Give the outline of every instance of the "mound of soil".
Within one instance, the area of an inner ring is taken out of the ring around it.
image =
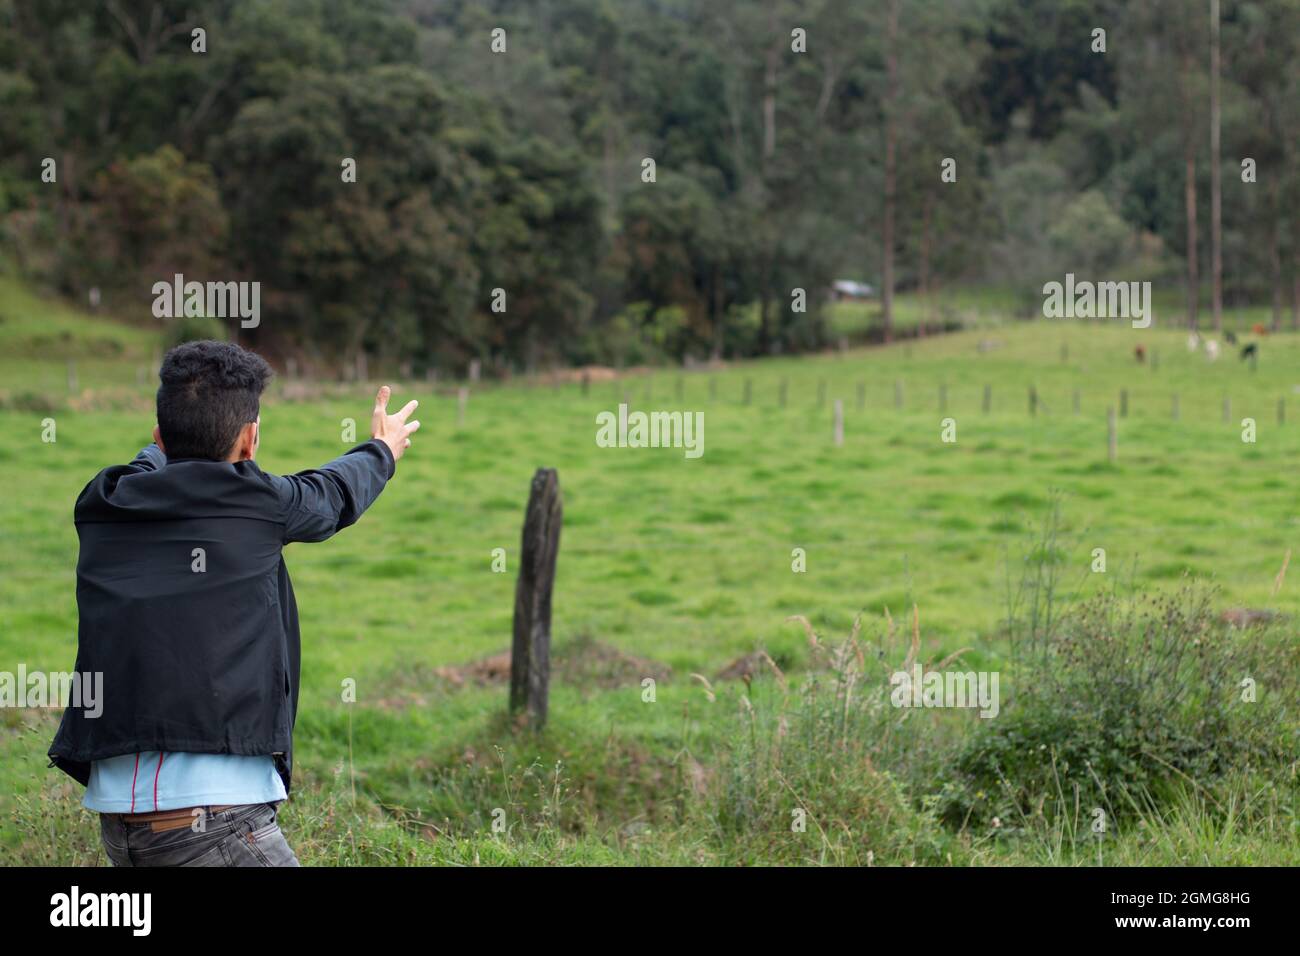
[[[662,682],[671,679],[671,668],[664,664],[634,655],[585,635],[552,648],[551,670],[553,681],[579,687],[607,689],[638,685],[647,677]],[[432,670],[432,675],[452,687],[506,685],[510,678],[510,651],[506,650],[463,665],[442,666]]]

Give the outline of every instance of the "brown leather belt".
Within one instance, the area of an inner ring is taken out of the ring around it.
[[[164,832],[191,826],[196,818],[195,810],[204,810],[211,813],[232,809],[240,805],[215,805],[203,807],[190,807],[134,814],[124,813],[110,814],[125,823],[148,824],[153,832]]]

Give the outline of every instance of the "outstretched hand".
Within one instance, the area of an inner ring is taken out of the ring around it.
[[[390,386],[384,386],[379,389],[372,417],[371,430],[371,437],[384,442],[390,449],[395,461],[400,459],[405,451],[411,444],[410,435],[420,428],[419,420],[406,422],[419,403],[415,400],[411,400],[398,412],[390,415],[386,407],[391,394]]]

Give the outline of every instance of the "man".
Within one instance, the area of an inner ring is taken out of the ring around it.
[[[87,787],[83,804],[100,812],[102,842],[114,866],[298,866],[276,822],[277,806],[291,790],[292,732],[298,703],[300,644],[296,602],[281,551],[289,541],[321,541],[357,521],[390,480],[419,423],[406,421],[418,403],[411,401],[396,414],[388,414],[389,387],[378,390],[369,440],[320,468],[284,477],[264,473],[254,462],[260,438],[260,397],[272,373],[263,358],[234,344],[203,340],[169,350],[161,366],[154,440],[130,464],[106,468],[84,488],[73,513],[80,543],[77,577],[79,627],[76,673],[103,674],[103,710],[98,716],[67,707],[49,753],[52,763]]]

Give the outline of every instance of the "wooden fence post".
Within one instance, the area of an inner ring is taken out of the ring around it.
[[[1108,436],[1108,458],[1111,463],[1115,463],[1117,459],[1117,454],[1118,446],[1116,412],[1114,407],[1110,406],[1107,410]]]
[[[527,725],[540,730],[546,722],[548,705],[552,596],[562,519],[562,505],[557,470],[537,469],[532,481],[522,536],[519,574],[514,609],[509,708],[512,715],[525,714]]]

